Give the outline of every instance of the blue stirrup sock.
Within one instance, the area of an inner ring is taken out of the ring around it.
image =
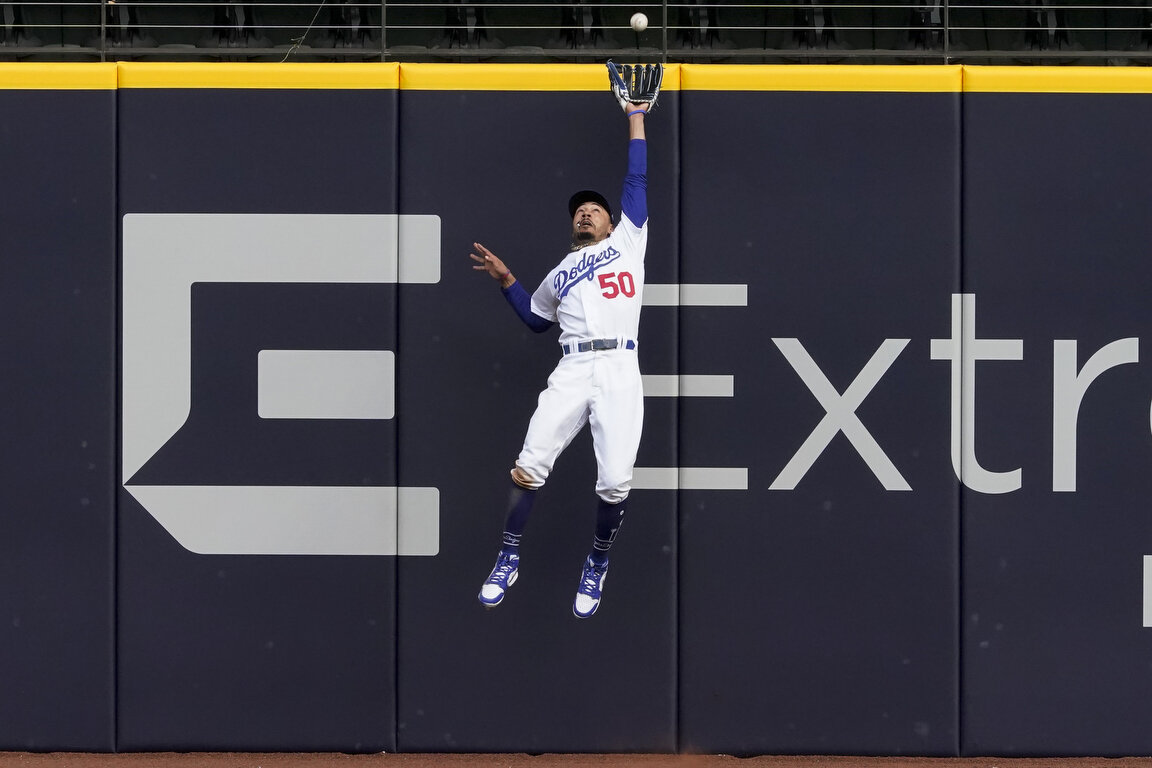
[[[625,501],[614,504],[599,499],[597,508],[595,536],[590,558],[595,564],[600,565],[607,563],[609,551],[621,526],[625,511]]]
[[[514,554],[518,555],[521,537],[525,528],[535,499],[536,491],[526,489],[514,483],[509,496],[508,511],[504,528],[501,552],[505,554]]]

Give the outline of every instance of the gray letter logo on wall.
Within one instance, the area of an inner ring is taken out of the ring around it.
[[[129,481],[182,429],[190,414],[192,399],[192,285],[198,283],[388,284],[440,282],[440,219],[433,215],[128,214],[123,217],[122,326],[122,485],[183,547],[201,554],[364,555],[436,555],[439,548],[439,491],[435,488],[382,486],[137,484]],[[257,362],[257,408],[260,419],[393,419],[395,414],[395,353],[376,349],[260,349]]]

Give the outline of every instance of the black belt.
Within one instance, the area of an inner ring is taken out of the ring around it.
[[[624,341],[622,345],[618,339],[595,339],[588,341],[561,345],[563,355],[579,352],[609,350],[619,348],[631,350],[636,349],[636,342],[630,339]]]

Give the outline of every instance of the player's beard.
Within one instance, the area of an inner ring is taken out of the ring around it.
[[[595,235],[591,230],[583,231],[578,229],[573,231],[571,241],[570,251],[577,251],[594,242]]]
[[[570,251],[573,252],[606,239],[607,235],[604,237],[599,237],[595,231],[590,229],[586,230],[582,230],[577,227],[572,232]]]

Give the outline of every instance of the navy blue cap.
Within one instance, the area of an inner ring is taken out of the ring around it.
[[[570,198],[569,205],[570,218],[574,218],[576,212],[579,207],[585,203],[590,202],[599,204],[608,214],[610,220],[612,217],[612,209],[606,198],[598,192],[591,190],[584,190],[576,193]]]

